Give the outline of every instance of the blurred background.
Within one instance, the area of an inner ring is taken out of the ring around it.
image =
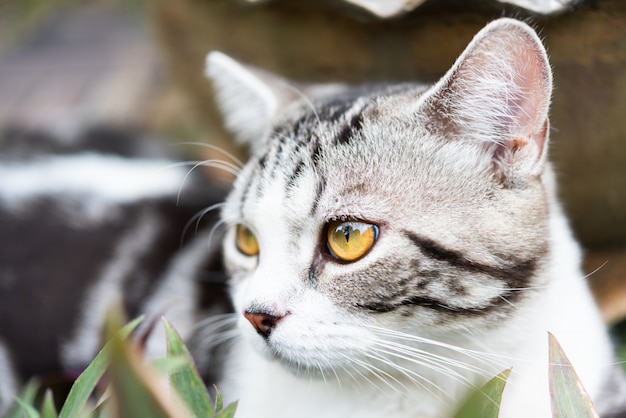
[[[460,0],[369,0],[248,0],[0,0],[0,130],[21,129],[41,130],[68,141],[92,125],[110,125],[159,136],[178,143],[190,141],[211,143],[239,154],[224,131],[213,104],[211,86],[203,77],[204,57],[209,50],[220,50],[241,60],[295,79],[317,81],[438,80],[474,35],[486,22],[501,16],[517,17],[533,24],[545,41],[555,73],[555,91],[552,109],[551,156],[559,175],[561,195],[576,234],[586,250],[585,269],[608,324],[619,324],[626,316],[626,4],[623,0],[551,1],[519,1],[523,6],[496,1]],[[211,151],[194,146],[187,151],[197,159],[212,159]],[[233,180],[224,174],[212,173],[225,183]]]

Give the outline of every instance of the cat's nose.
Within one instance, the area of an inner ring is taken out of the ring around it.
[[[246,310],[243,314],[246,319],[250,322],[257,332],[260,335],[264,338],[267,339],[276,325],[285,315],[279,315],[271,314],[266,312],[253,310]]]

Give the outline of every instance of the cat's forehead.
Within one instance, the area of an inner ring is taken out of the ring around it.
[[[413,103],[426,89],[424,85],[405,83],[407,84],[370,84],[357,86],[345,87],[326,95],[312,98],[304,97],[285,109],[283,114],[274,125],[268,147],[271,148],[277,142],[288,140],[305,143],[312,141],[325,146],[333,146],[349,144],[353,140],[361,139],[362,130],[364,125],[390,125],[397,119],[399,109],[404,108],[405,102]]]

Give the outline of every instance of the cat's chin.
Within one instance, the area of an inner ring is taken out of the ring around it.
[[[297,377],[320,379],[326,379],[330,376],[340,375],[349,365],[350,354],[340,349],[334,350],[332,356],[323,356],[319,350],[298,348],[291,347],[287,344],[276,342],[270,337],[268,340],[258,339],[253,342],[253,350],[259,354],[265,361],[279,365],[286,371]]]
[[[325,379],[329,376],[334,376],[337,372],[335,368],[316,366],[295,361],[289,358],[285,358],[278,355],[272,359],[279,363],[282,368],[291,374],[297,377],[304,378]]]

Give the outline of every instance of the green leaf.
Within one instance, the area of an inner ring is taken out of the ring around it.
[[[558,418],[572,417],[583,418],[597,418],[599,417],[588,394],[585,390],[568,358],[555,337],[549,332],[549,382],[553,417]]]
[[[90,396],[94,390],[97,384],[102,377],[109,363],[109,359],[111,347],[111,343],[109,341],[78,378],[74,383],[59,414],[59,418],[76,418],[84,408]],[[118,333],[121,338],[125,338],[137,328],[144,318],[139,317],[120,329]]]
[[[41,418],[58,418],[58,414],[54,402],[52,392],[49,388],[45,393],[41,409]]]
[[[206,387],[203,381],[200,377],[194,364],[192,358],[179,335],[167,321],[163,319],[167,337],[167,353],[169,358],[176,357],[182,357],[186,359],[186,366],[171,374],[170,379],[172,386],[178,393],[182,399],[196,417],[209,418],[214,416],[214,409]]]
[[[20,393],[17,398],[22,402],[29,405],[33,405],[40,388],[40,382],[36,379],[30,379],[26,385],[22,389]],[[24,413],[23,409],[20,405],[16,398],[15,402],[8,412],[5,418],[24,418]]]
[[[215,411],[217,412],[223,409],[223,400],[222,396],[220,392],[216,386],[214,386],[215,394],[216,392]]]
[[[512,369],[507,369],[487,382],[483,387],[471,394],[465,403],[464,403],[455,416],[455,418],[497,418],[499,414],[500,405],[503,392],[508,378]]]
[[[188,367],[189,361],[185,356],[174,356],[170,357],[156,359],[151,362],[151,366],[156,370],[161,373],[165,374],[170,375],[183,369]]]
[[[111,364],[109,369],[118,412],[117,417],[141,417],[162,418],[189,417],[184,408],[175,408],[163,386],[159,386],[160,377],[156,375],[154,371],[145,365],[140,355],[126,342],[119,336],[114,336],[111,342]]]
[[[40,415],[38,411],[30,404],[18,398],[15,399],[15,400],[21,408],[23,415],[19,415],[22,417],[24,416],[27,418],[40,418]]]
[[[215,415],[215,418],[233,418],[235,414],[237,405],[237,402],[233,402],[223,409],[217,409],[217,411]]]

